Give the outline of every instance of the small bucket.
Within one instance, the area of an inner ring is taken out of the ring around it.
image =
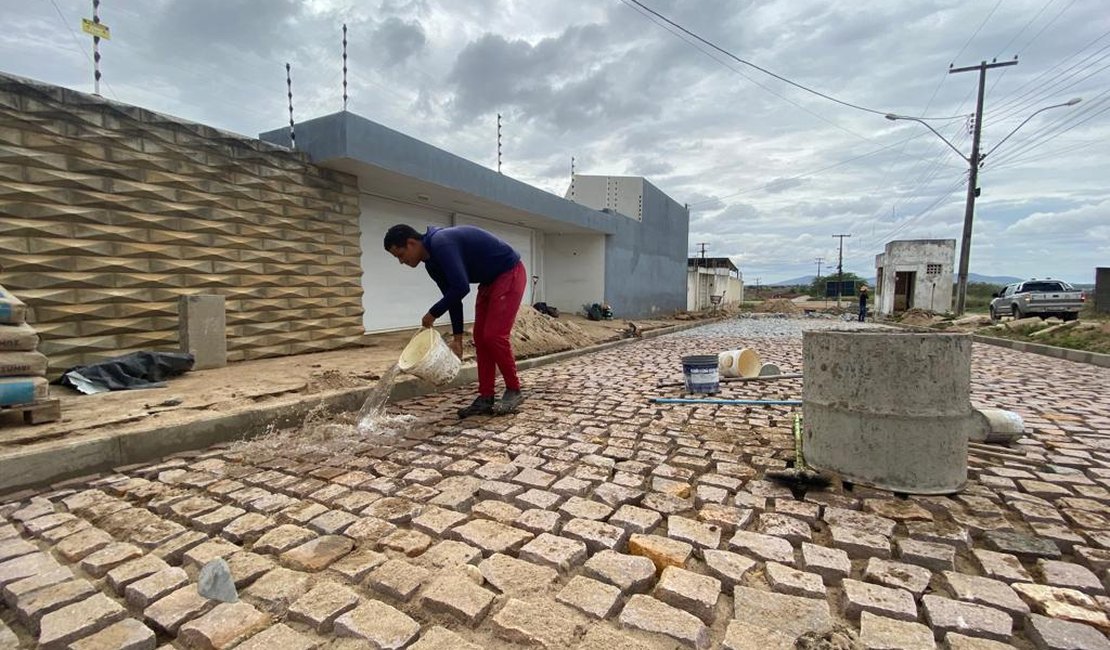
[[[718,367],[720,377],[729,378],[739,377],[737,366],[737,350],[722,351],[718,356]]]
[[[718,355],[693,355],[681,357],[686,388],[687,393],[715,394],[719,392],[719,372],[718,368],[719,360]]]
[[[776,364],[770,363],[763,363],[759,371],[758,376],[776,376],[782,374],[780,368]]]
[[[398,365],[401,370],[436,385],[443,385],[452,381],[458,373],[461,363],[460,359],[450,349],[436,330],[427,328],[417,333],[410,341],[401,354]]]

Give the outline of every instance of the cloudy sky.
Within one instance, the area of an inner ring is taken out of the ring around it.
[[[642,0],[644,4],[738,57],[821,93],[875,112],[833,103],[727,57],[623,0],[102,0],[100,15],[113,34],[103,47],[104,96],[248,135],[287,125],[284,63],[293,65],[296,116],[302,120],[341,110],[340,27],[349,25],[349,110],[487,166],[496,166],[495,114],[504,115],[503,172],[562,196],[567,187],[571,155],[580,174],[642,175],[691,210],[690,250],[707,241],[709,255],[733,257],[751,284],[815,273],[818,256],[835,266],[837,234],[846,232],[844,269],[871,276],[874,256],[889,239],[961,237],[967,163],[919,122],[885,120],[884,113],[945,118],[928,122],[966,156],[971,151],[968,116],[974,111],[977,72],[949,75],[946,69],[1019,56],[1019,64],[988,73],[982,147],[990,153],[982,167],[970,271],[986,275],[1048,276],[1091,283],[1096,265],[1110,265],[1110,17],[1104,0],[946,0],[828,2],[824,0]],[[0,41],[0,70],[91,92],[90,39],[80,32],[80,17],[92,16],[89,0],[1,0],[6,22]],[[1082,96],[1080,105],[1042,112],[992,152],[992,147],[1036,110]]]

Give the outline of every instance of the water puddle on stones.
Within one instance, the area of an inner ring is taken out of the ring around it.
[[[315,452],[339,456],[347,456],[368,445],[373,446],[403,437],[419,424],[416,416],[405,414],[389,414],[384,411],[400,370],[396,363],[378,380],[357,414],[348,413],[332,414],[321,404],[307,413],[301,425],[295,428],[278,429],[272,425],[262,435],[232,445],[232,450],[240,453],[265,452],[296,456]]]

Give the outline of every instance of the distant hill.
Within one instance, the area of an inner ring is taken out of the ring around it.
[[[968,277],[969,282],[1002,285],[1023,281],[1023,278],[1008,276],[991,276],[974,273],[969,273]],[[810,285],[813,281],[816,275],[808,275],[765,284],[765,286],[773,286],[778,287],[804,285]],[[876,279],[873,276],[866,281],[873,286],[876,284]],[[827,278],[835,276],[835,274],[823,277]]]

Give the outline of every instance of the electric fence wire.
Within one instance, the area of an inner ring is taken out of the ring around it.
[[[77,34],[60,8],[55,0],[50,0],[61,21],[69,32],[75,44],[77,50],[83,54],[91,66],[94,64],[93,59],[82,45],[80,40]],[[111,85],[105,78],[103,80],[114,100],[119,101],[118,97]]]

